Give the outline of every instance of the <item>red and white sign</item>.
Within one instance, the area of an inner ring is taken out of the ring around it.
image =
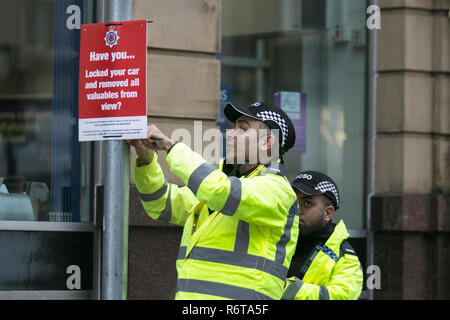
[[[146,87],[147,57],[147,20],[142,20],[132,21],[113,22],[93,24],[85,24],[81,26],[79,77],[79,141],[94,141],[114,139],[116,140],[145,138],[147,134],[147,110]]]

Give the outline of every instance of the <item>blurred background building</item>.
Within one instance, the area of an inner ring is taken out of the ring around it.
[[[351,234],[350,239],[363,264],[365,284],[361,299],[450,299],[450,151],[450,0],[164,0],[132,0],[134,19],[154,20],[148,27],[147,99],[149,120],[169,135],[179,128],[187,128],[194,136],[194,121],[202,121],[202,134],[209,128],[230,128],[221,111],[226,100],[244,104],[260,101],[274,102],[290,111],[298,126],[296,148],[286,155],[287,175],[291,181],[301,170],[320,170],[333,177],[340,188],[342,203],[334,218],[344,220]],[[80,23],[104,22],[109,0],[2,0],[0,7],[0,217],[0,299],[36,298],[101,299],[104,153],[104,142],[78,142],[77,124],[78,100],[78,66]],[[172,299],[176,289],[175,263],[182,229],[171,224],[150,220],[141,207],[133,180],[133,162],[136,155],[130,154],[130,188],[126,272],[126,295],[128,299]],[[81,284],[73,289],[67,284],[75,264],[81,271]],[[170,173],[162,155],[160,161],[169,181],[181,185],[181,181]],[[379,266],[379,282],[375,280],[372,265]],[[380,29],[373,28],[373,18],[379,18]],[[206,137],[201,149],[208,145]]]

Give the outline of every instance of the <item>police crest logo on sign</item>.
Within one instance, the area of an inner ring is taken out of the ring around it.
[[[106,44],[107,47],[108,45],[111,49],[114,45],[116,45],[119,38],[119,37],[116,30],[113,29],[115,28],[109,28],[104,39]]]

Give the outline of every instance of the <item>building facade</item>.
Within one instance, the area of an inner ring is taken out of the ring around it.
[[[449,183],[450,179],[449,126],[450,122],[449,109],[450,68],[449,33],[449,1],[379,1],[382,18],[382,29],[378,31],[377,51],[376,130],[374,195],[371,200],[371,228],[373,232],[373,245],[374,263],[379,265],[382,271],[381,290],[375,290],[375,298],[414,299],[448,299],[450,295],[449,263],[450,257],[447,249],[449,241]]]
[[[336,211],[335,220],[343,219],[350,233],[350,241],[361,260],[365,277],[362,299],[448,299],[450,295],[450,254],[447,249],[450,240],[449,123],[450,95],[449,0],[245,0],[132,0],[134,20],[148,19],[147,81],[148,121],[176,139],[183,128],[189,134],[182,139],[197,152],[209,151],[213,140],[208,134],[209,128],[224,131],[231,126],[222,115],[225,101],[246,104],[261,101],[273,102],[289,112],[297,128],[296,147],[285,156],[287,175],[290,181],[302,170],[320,170],[333,177],[340,189],[342,206]],[[78,62],[81,24],[108,21],[108,13],[115,1],[51,0],[2,1],[0,13],[2,29],[10,31],[0,36],[0,252],[9,258],[0,262],[0,299],[29,298],[102,299],[102,258],[105,229],[105,142],[78,142],[77,127],[78,97]],[[122,299],[172,299],[176,290],[176,261],[182,229],[168,223],[151,220],[142,209],[134,182],[134,150],[130,150],[129,187],[129,205],[124,222],[124,271]],[[169,183],[183,184],[169,170],[162,152],[158,158]]]

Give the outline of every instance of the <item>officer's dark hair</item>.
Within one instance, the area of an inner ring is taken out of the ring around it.
[[[333,206],[334,208],[334,205],[332,201],[327,197],[324,195],[323,195],[319,198],[321,198],[321,201],[324,206],[324,208],[328,207],[329,206]],[[336,211],[336,208],[335,209]]]
[[[275,135],[275,139],[278,139],[279,142],[280,137],[279,138],[278,130],[273,130],[265,123],[261,121],[259,121],[259,128],[262,129],[267,130],[269,134],[273,134]],[[282,151],[280,148],[280,156],[282,152]],[[280,143],[281,146],[281,142],[278,143]]]
[[[270,130],[269,126],[263,122],[261,121],[259,121],[259,125],[260,129],[265,129]]]

